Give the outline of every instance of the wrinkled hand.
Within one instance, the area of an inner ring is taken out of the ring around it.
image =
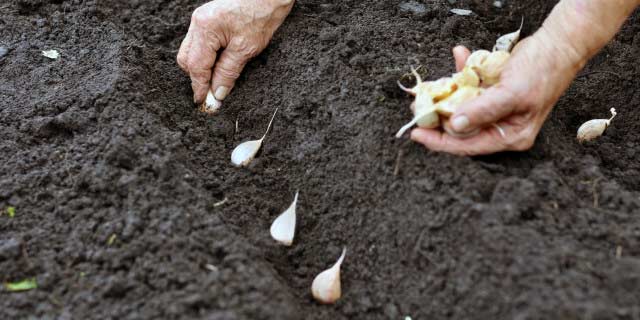
[[[276,30],[281,25],[293,6],[293,0],[216,0],[203,5],[194,11],[188,33],[182,43],[177,58],[178,64],[191,78],[195,104],[203,102],[209,91],[213,92],[216,99],[220,101],[225,99],[234,86],[236,80],[249,60],[259,54],[268,44]]]
[[[482,129],[479,133],[468,138],[457,138],[438,130],[414,129],[411,135],[411,139],[423,144],[429,149],[461,155],[481,155],[504,151],[523,151],[531,148],[546,118],[559,98],[569,86],[585,62],[570,53],[560,51],[553,47],[554,42],[539,33],[521,42],[516,46],[501,76],[500,83],[488,89],[479,97],[462,105],[451,118],[452,129],[458,133],[472,132],[477,129]],[[461,71],[470,52],[467,48],[460,46],[453,49],[457,69]]]

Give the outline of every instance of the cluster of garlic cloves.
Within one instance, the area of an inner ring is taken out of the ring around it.
[[[478,130],[462,135],[453,131],[448,120],[456,111],[459,106],[481,95],[485,89],[495,85],[499,82],[502,72],[510,57],[510,51],[519,39],[520,30],[500,37],[497,41],[493,52],[486,50],[479,50],[472,53],[468,58],[463,69],[449,77],[445,77],[435,81],[424,81],[412,66],[411,71],[416,80],[416,86],[408,88],[397,82],[402,90],[415,97],[414,101],[411,106],[414,118],[397,132],[396,137],[400,138],[408,130],[415,126],[427,129],[433,129],[441,127],[451,135],[462,138],[477,134]],[[500,134],[504,136],[504,130],[498,127]]]

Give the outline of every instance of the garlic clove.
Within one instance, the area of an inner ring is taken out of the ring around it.
[[[256,140],[249,141],[242,143],[236,147],[233,151],[231,156],[231,160],[234,165],[239,167],[248,165],[255,157],[260,148],[262,144],[262,139]]]
[[[453,80],[458,87],[468,86],[473,87],[479,87],[480,83],[480,79],[477,73],[470,67],[465,67],[463,70],[457,73],[452,76]]]
[[[231,160],[234,165],[239,167],[248,165],[255,157],[262,145],[264,139],[269,131],[277,113],[278,109],[277,107],[268,125],[266,132],[260,140],[255,140],[244,142],[237,146],[233,151],[231,156]]]
[[[288,209],[275,219],[271,226],[270,231],[272,238],[278,242],[286,246],[291,246],[294,238],[296,225],[296,209],[298,198],[299,192],[296,192],[293,202]]]
[[[46,50],[41,52],[43,56],[48,58],[54,60],[58,59],[60,55],[58,51],[56,50]]]
[[[416,96],[416,98],[413,103],[413,110],[414,116],[418,114],[420,114],[433,111],[435,107],[432,98],[427,94],[422,92]]]
[[[213,114],[217,113],[222,105],[222,102],[216,99],[214,95],[211,91],[209,91],[206,97],[205,102],[203,102],[200,109],[201,111],[206,113]]]
[[[491,86],[496,84],[499,82],[501,74],[508,61],[510,57],[510,53],[505,51],[495,51],[490,54],[482,63],[478,70],[483,86]]]
[[[319,302],[325,304],[331,304],[337,301],[341,296],[341,290],[340,269],[346,254],[346,247],[345,247],[340,257],[334,266],[322,272],[316,276],[312,283],[311,289],[313,297]]]
[[[455,9],[451,9],[450,12],[456,14],[456,15],[467,16],[473,13],[473,11],[465,9],[453,8]]]
[[[457,89],[457,85],[453,78],[449,77],[445,77],[434,81],[425,83],[426,85],[426,90],[431,98],[435,101],[441,100],[447,97],[454,91]]]
[[[591,120],[586,122],[578,128],[577,138],[580,142],[591,141],[596,139],[602,135],[610,124],[612,120],[616,117],[617,113],[614,107],[609,111],[612,113],[612,117],[609,119],[597,119]]]
[[[434,111],[428,112],[423,113],[418,119],[416,123],[418,127],[428,129],[432,129],[436,128],[440,125],[440,121],[438,113]]]
[[[435,107],[437,112],[441,115],[448,117],[455,113],[456,109],[465,102],[477,97],[481,94],[482,90],[481,88],[465,86],[457,89],[452,95],[445,99],[436,103]]]
[[[466,63],[465,61],[465,66],[471,68],[475,70],[481,66],[484,61],[491,53],[490,51],[486,50],[478,50],[476,51],[475,51],[468,57]]]
[[[506,34],[497,39],[496,44],[493,49],[493,51],[499,51],[510,52],[519,40],[524,21],[523,17],[520,28],[516,31],[512,33]]]

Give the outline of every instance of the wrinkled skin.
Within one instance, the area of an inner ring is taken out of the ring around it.
[[[182,43],[176,60],[180,66],[191,78],[195,104],[204,101],[208,91],[213,92],[217,100],[224,100],[231,90],[247,62],[265,49],[277,29],[283,22],[293,6],[293,0],[216,0],[203,5],[194,11],[188,33]]]

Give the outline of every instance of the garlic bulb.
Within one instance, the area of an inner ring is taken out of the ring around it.
[[[296,192],[293,202],[288,209],[275,219],[271,226],[270,231],[272,238],[277,241],[286,246],[291,246],[294,238],[296,225],[296,207],[298,199],[299,192]]]
[[[214,114],[218,112],[222,104],[222,102],[216,99],[214,95],[211,91],[209,91],[206,97],[206,99],[201,106],[200,110],[205,113]]]
[[[600,137],[611,123],[612,120],[616,117],[617,113],[614,107],[610,109],[612,117],[608,119],[596,119],[588,121],[582,125],[578,128],[577,139],[581,142],[590,141]]]
[[[491,86],[496,84],[499,82],[501,74],[507,62],[510,57],[510,53],[505,51],[494,51],[483,61],[478,70],[483,86]]]
[[[512,33],[506,34],[497,39],[496,43],[492,51],[501,51],[510,52],[519,40],[524,21],[523,17],[520,28],[516,31]]]
[[[325,304],[331,304],[337,301],[341,296],[340,268],[346,254],[346,247],[345,247],[340,257],[334,266],[318,274],[314,280],[313,280],[311,289],[313,297],[319,302]]]
[[[232,163],[237,166],[245,166],[249,164],[254,158],[257,153],[260,149],[262,145],[262,143],[270,129],[278,109],[276,109],[269,123],[266,131],[262,138],[258,140],[249,141],[242,143],[235,148],[232,153],[231,158]]]

